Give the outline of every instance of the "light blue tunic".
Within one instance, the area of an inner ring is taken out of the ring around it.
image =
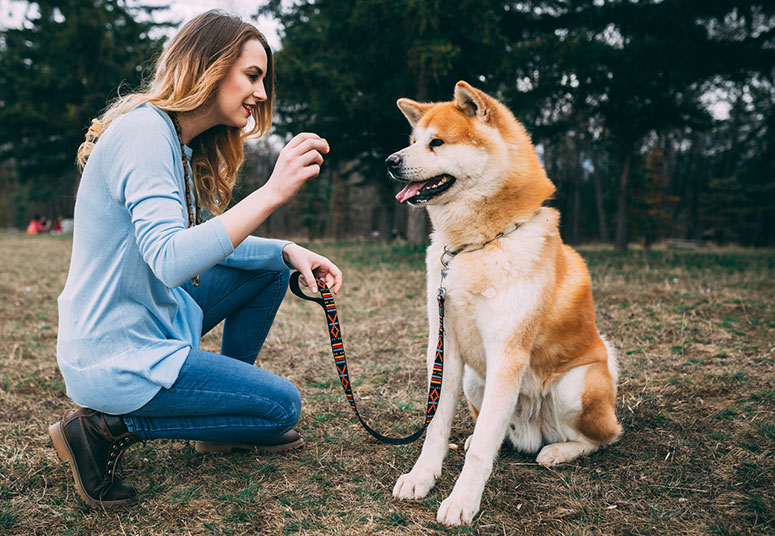
[[[289,268],[282,258],[282,248],[290,242],[250,237],[234,249],[219,216],[189,229],[180,143],[168,114],[147,103],[115,119],[96,143],[82,175],[77,195],[72,256],[66,286],[58,299],[59,311],[57,358],[70,398],[80,405],[112,414],[124,414],[140,408],[161,389],[173,385],[190,349],[199,347],[203,311],[179,285],[219,262],[237,268],[277,271]],[[190,159],[192,149],[185,148]]]

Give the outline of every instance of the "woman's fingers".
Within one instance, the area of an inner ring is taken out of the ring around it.
[[[295,136],[285,147],[291,150],[297,150],[301,153],[314,149],[324,154],[328,153],[330,148],[326,140],[313,133],[302,133]]]
[[[292,148],[290,144],[286,147],[288,150],[286,157],[288,164],[296,163],[302,168],[313,165],[322,166],[324,160],[322,154],[326,150],[327,146],[325,142],[319,138],[307,139]]]
[[[299,157],[301,163],[306,166],[312,164],[322,165],[323,161],[323,157],[318,151],[314,150],[310,150]]]
[[[339,293],[342,283],[342,273],[336,265],[324,257],[322,257],[320,266],[315,271],[325,282],[327,287],[335,294]]]
[[[326,142],[320,138],[306,139],[302,143],[290,148],[290,149],[294,155],[303,156],[311,152],[315,152],[320,155],[324,154],[328,152]]]
[[[286,147],[290,148],[294,148],[309,139],[316,139],[320,140],[321,139],[317,134],[305,132],[302,132],[293,137],[290,142],[286,143]]]
[[[316,293],[317,291],[316,279],[312,272],[309,268],[303,268],[298,270],[302,273],[300,278],[303,285],[308,287],[312,293]]]
[[[314,133],[303,133],[294,137],[281,151],[274,169],[265,187],[267,192],[271,192],[278,199],[281,204],[285,204],[296,195],[305,182],[314,178],[319,175],[324,160],[322,155],[328,152],[327,142]]]

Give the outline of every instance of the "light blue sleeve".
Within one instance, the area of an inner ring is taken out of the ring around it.
[[[283,260],[282,251],[285,246],[294,243],[291,241],[258,237],[250,235],[235,248],[232,254],[218,264],[226,266],[248,270],[256,270],[279,271],[294,269]],[[211,213],[205,209],[201,209],[203,219],[211,218]]]
[[[114,135],[111,148],[103,161],[103,175],[108,183],[108,189],[114,199],[127,208],[135,234],[136,243],[142,257],[158,279],[171,288],[177,287],[195,275],[218,263],[235,250],[219,217],[188,229],[184,199],[180,147],[163,118],[152,109],[138,109],[124,116]],[[176,172],[176,167],[181,167],[180,178]]]
[[[293,242],[284,240],[270,239],[253,236],[248,236],[244,241],[235,248],[234,252],[223,260],[220,264],[227,266],[244,269],[257,270],[280,271],[292,269],[283,259],[282,252],[283,247]]]

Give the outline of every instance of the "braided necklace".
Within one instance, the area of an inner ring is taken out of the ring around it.
[[[188,228],[201,223],[201,215],[197,208],[195,200],[195,193],[192,195],[189,174],[189,162],[184,147],[185,145],[182,140],[181,129],[175,112],[168,112],[175,129],[181,149],[181,156],[183,165],[185,189],[185,195],[188,212]],[[193,286],[198,287],[200,280],[200,276],[196,275],[192,279]]]

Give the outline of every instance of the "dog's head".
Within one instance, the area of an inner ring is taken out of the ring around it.
[[[523,198],[528,190],[533,191],[528,195],[538,206],[553,193],[554,187],[546,176],[526,131],[505,106],[495,99],[461,80],[456,84],[453,101],[438,103],[420,103],[404,98],[398,100],[397,105],[413,127],[411,145],[387,157],[386,163],[390,177],[406,185],[396,196],[396,200],[416,206],[444,205],[452,202],[459,203],[479,202],[504,195],[511,199],[521,190]]]

